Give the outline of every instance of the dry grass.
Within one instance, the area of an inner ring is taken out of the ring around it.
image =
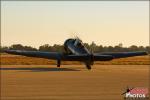
[[[26,57],[24,56],[12,55],[4,53],[2,53],[1,56],[1,65],[43,65],[56,64],[56,61],[54,60],[45,59],[41,58]],[[106,65],[150,65],[150,56],[136,56],[138,57],[133,57],[125,58],[117,59],[110,61],[96,61],[95,64]],[[62,61],[62,64],[67,65],[72,64],[77,65],[82,63],[80,62],[73,61],[75,62],[67,61]]]

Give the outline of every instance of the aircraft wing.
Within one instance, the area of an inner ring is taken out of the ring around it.
[[[95,55],[91,56],[86,54],[78,55],[73,55],[75,54],[70,55],[66,55],[61,53],[55,52],[48,52],[34,51],[30,51],[16,50],[5,50],[5,52],[10,54],[21,55],[29,57],[37,57],[41,58],[52,59],[57,60],[57,59],[69,61],[84,61],[90,59],[90,58],[97,61],[98,60],[102,61],[106,60],[110,60],[114,58],[113,57],[109,55]]]
[[[30,51],[16,50],[5,50],[5,52],[10,54],[21,55],[31,57],[36,57],[50,59],[55,59],[55,60],[60,58],[61,57],[61,53],[55,52],[46,52],[34,51]]]
[[[73,55],[63,56],[67,59],[65,60],[79,61],[83,61],[91,59],[91,60],[98,61],[108,61],[113,59],[122,58],[130,57],[137,56],[147,55],[147,52],[117,52],[119,53],[115,52],[111,52],[105,53],[107,52],[103,53],[95,53],[91,55],[85,55],[87,54],[83,55]]]
[[[142,51],[138,51],[136,52],[113,52],[99,53],[95,53],[95,55],[109,55],[114,57],[114,59],[120,58],[124,58],[129,57],[138,56],[147,55],[147,52]]]
[[[91,55],[84,54],[80,55],[68,55],[64,56],[64,60],[73,61],[86,61],[90,60],[99,61],[106,61],[114,59],[113,58],[113,56],[109,55]]]
[[[74,61],[83,61],[87,60],[88,62],[88,60],[101,61],[106,61],[118,58],[122,58],[136,56],[147,55],[147,53],[145,52],[122,52],[116,53],[112,52],[104,53],[96,53],[92,55],[83,54],[81,55],[66,55],[61,53],[55,52],[48,52],[34,51],[30,51],[14,50],[5,50],[6,54],[7,53],[18,55],[21,55],[31,57],[36,57],[50,59],[59,60],[57,59],[61,60]]]

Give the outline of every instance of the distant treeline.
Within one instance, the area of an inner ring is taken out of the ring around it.
[[[115,46],[110,46],[96,45],[94,42],[90,44],[86,43],[84,43],[85,47],[87,47],[90,51],[92,50],[94,52],[125,52],[140,51],[148,51],[146,52],[150,53],[150,46],[138,46],[134,45],[127,47],[123,47],[123,45],[121,43]],[[2,52],[7,49],[20,50],[35,51],[44,51],[51,52],[49,51],[54,52],[64,52],[64,47],[63,45],[59,45],[55,44],[52,46],[48,44],[41,45],[38,49],[30,46],[24,46],[20,44],[14,44],[8,47],[6,46],[1,47],[3,46],[0,46],[0,52]]]

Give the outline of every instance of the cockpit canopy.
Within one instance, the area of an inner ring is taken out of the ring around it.
[[[77,39],[76,39],[74,43],[75,46],[81,48],[83,47],[83,44],[81,40]]]

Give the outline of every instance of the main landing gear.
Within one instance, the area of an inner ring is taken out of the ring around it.
[[[86,67],[88,70],[91,70],[91,65],[87,64]]]
[[[57,67],[60,67],[61,63],[61,61],[59,60],[57,60]]]

